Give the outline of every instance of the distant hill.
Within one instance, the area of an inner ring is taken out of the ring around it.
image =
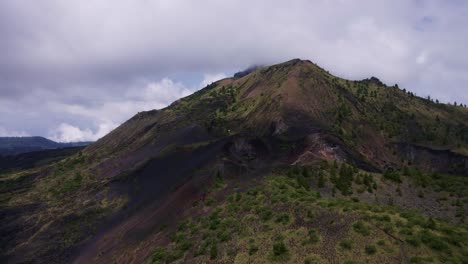
[[[53,141],[43,137],[36,136],[34,137],[0,137],[0,155],[13,155],[35,151],[51,149],[57,149],[61,148],[72,147],[85,146],[90,144],[92,142],[81,142],[61,143]]]

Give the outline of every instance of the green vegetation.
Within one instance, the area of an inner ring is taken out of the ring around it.
[[[353,244],[352,240],[348,239],[344,239],[340,241],[339,245],[342,249],[347,250],[351,250],[353,248]]]
[[[388,179],[398,183],[401,183],[401,177],[399,172],[397,171],[387,170],[383,175],[385,179]]]
[[[370,235],[370,230],[367,224],[366,224],[362,221],[358,221],[353,224],[353,230],[358,233],[364,236],[366,236]]]
[[[151,258],[151,259],[153,263],[160,263],[164,260],[166,256],[166,252],[165,248],[159,247],[153,251]]]
[[[258,245],[255,244],[254,240],[252,240],[249,244],[248,254],[250,255],[250,256],[255,254],[259,249]]]
[[[186,240],[193,242],[194,247],[181,247],[182,242],[178,240],[171,242],[165,249],[168,253],[182,252],[179,257],[187,262],[192,250],[196,262],[212,259],[232,260],[237,259],[265,261],[267,262],[314,263],[315,259],[302,254],[323,245],[324,227],[344,235],[344,237],[330,241],[331,251],[340,252],[341,263],[349,260],[355,250],[359,250],[369,257],[379,256],[398,257],[401,249],[395,237],[404,241],[405,250],[413,262],[428,258],[444,261],[454,261],[462,259],[466,245],[463,238],[468,234],[465,226],[456,226],[431,218],[427,218],[413,211],[402,211],[394,207],[353,201],[353,199],[322,198],[317,192],[304,188],[303,184],[297,180],[297,175],[301,175],[311,183],[320,175],[312,168],[308,168],[309,177],[303,175],[303,168],[295,166],[287,176],[272,176],[243,192],[234,192],[218,203],[198,206],[209,206],[211,212],[205,216],[191,220],[189,226],[197,226],[198,232],[192,233],[181,230],[175,232]],[[351,166],[343,166],[347,171],[342,175],[358,175],[363,180],[369,177],[354,170]],[[357,213],[363,219],[352,220]],[[330,255],[317,256],[326,260]],[[418,258],[410,257],[417,254]]]
[[[83,178],[80,173],[76,173],[75,176],[69,179],[62,183],[63,184],[56,189],[52,189],[51,191],[54,196],[60,196],[70,192],[76,191],[81,185],[83,181]]]
[[[275,241],[273,245],[272,250],[273,255],[272,255],[274,260],[284,260],[288,253],[288,250],[282,238],[278,238],[277,241]]]
[[[369,245],[365,247],[365,250],[366,254],[371,255],[375,254],[377,251],[377,250],[376,246],[372,245]]]
[[[320,240],[320,236],[316,230],[315,229],[311,229],[310,231],[309,229],[308,236],[305,242],[313,244],[318,243]]]

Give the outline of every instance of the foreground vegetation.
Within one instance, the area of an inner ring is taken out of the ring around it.
[[[203,212],[202,216],[188,217],[179,223],[176,229],[169,232],[170,244],[157,246],[148,263],[194,262],[199,263],[211,261],[222,263],[326,263],[330,262],[339,263],[464,263],[468,261],[468,249],[466,239],[468,232],[466,224],[450,224],[445,221],[429,218],[415,211],[406,211],[393,206],[361,202],[355,197],[350,198],[336,194],[339,198],[325,198],[317,191],[313,183],[322,177],[320,172],[314,173],[307,177],[293,169],[288,173],[275,173],[263,179],[257,179],[246,189],[235,185],[232,192],[217,202],[213,197],[224,188],[230,185],[217,183],[218,188],[203,202],[194,204],[193,212]],[[376,181],[367,188],[374,190],[373,186]],[[344,180],[335,180],[339,184]]]

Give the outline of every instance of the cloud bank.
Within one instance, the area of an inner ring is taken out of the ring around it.
[[[468,103],[468,54],[464,51],[468,43],[468,2],[460,0],[404,0],[382,1],[366,0],[348,1],[342,0],[242,1],[124,0],[68,1],[46,0],[30,2],[14,0],[0,1],[0,110],[0,125],[7,134],[43,135],[61,141],[95,140],[139,111],[163,107],[213,81],[254,64],[271,64],[295,58],[310,59],[336,75],[351,79],[362,79],[375,75],[388,84],[396,83],[422,96],[430,95],[444,102],[454,101]]]

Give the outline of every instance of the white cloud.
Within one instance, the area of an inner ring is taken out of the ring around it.
[[[120,124],[138,112],[163,108],[179,98],[187,96],[200,88],[198,87],[190,88],[179,82],[175,82],[168,78],[164,78],[159,81],[148,81],[140,82],[133,87],[128,89],[125,93],[111,101],[105,101],[94,106],[90,106],[79,104],[66,104],[59,102],[55,102],[50,104],[52,110],[58,113],[66,113],[72,116],[85,118],[91,122],[96,124],[94,128],[90,128],[89,124],[82,127],[76,125],[70,124],[71,122],[60,123],[60,125],[49,131],[49,137],[53,140],[61,142],[82,141],[94,141],[105,135]],[[210,83],[226,76],[220,73],[218,74],[205,74],[203,80],[200,85],[205,87],[205,83]]]
[[[135,97],[140,99],[142,101],[149,103],[153,103],[158,104],[159,107],[154,107],[157,108],[167,105],[172,102],[180,98],[188,95],[192,93],[194,89],[189,89],[183,84],[178,82],[174,82],[168,78],[164,78],[157,82],[151,82],[147,83],[145,87],[140,91],[136,89],[132,90],[133,95],[130,97]]]
[[[50,132],[49,137],[51,139],[58,142],[67,142],[90,141],[94,141],[104,136],[117,126],[116,124],[110,123],[103,123],[99,125],[97,131],[95,132],[88,128],[82,129],[76,126],[71,125],[67,123],[61,123],[55,130]]]
[[[163,108],[179,98],[186,96],[197,90],[197,88],[189,88],[179,82],[175,82],[168,78],[164,78],[159,81],[147,81],[136,83],[118,96],[106,99],[94,105],[72,104],[64,104],[58,101],[52,106],[55,112],[64,112],[76,116],[80,116],[93,119],[100,123],[106,122],[109,123],[121,123],[138,112]]]
[[[227,77],[224,73],[217,73],[215,74],[204,74],[204,77],[200,85],[200,88],[203,88],[212,83],[221,79],[223,79]]]

